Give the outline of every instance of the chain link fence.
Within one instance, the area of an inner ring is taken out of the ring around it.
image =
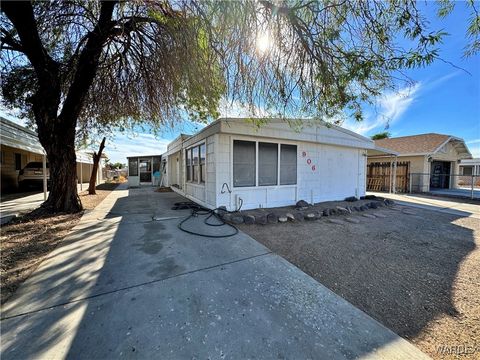
[[[473,199],[480,199],[480,175],[441,174],[421,173],[410,173],[409,184],[409,193],[427,192],[448,195],[452,195],[466,197]]]

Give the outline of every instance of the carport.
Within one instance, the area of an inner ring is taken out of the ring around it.
[[[36,155],[41,156],[42,160],[43,185],[44,199],[45,201],[47,198],[47,185],[46,162],[46,155],[44,150],[39,141],[36,133],[4,118],[0,118],[1,122],[0,142],[1,146],[2,182],[4,181],[4,176],[17,176],[18,154],[20,157],[20,164],[21,166],[23,156],[27,160]],[[11,163],[8,162],[6,158],[7,154],[13,154]],[[11,169],[8,165],[12,165]]]
[[[382,191],[382,184],[388,183],[388,193],[396,193],[397,185],[397,171],[398,157],[399,153],[392,150],[377,146],[373,149],[369,149],[365,152],[367,157],[377,157],[385,162],[378,162],[378,166],[372,166],[373,164],[367,164],[367,191]]]

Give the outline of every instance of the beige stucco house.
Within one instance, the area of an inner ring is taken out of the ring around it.
[[[377,140],[374,145],[399,153],[397,157],[373,156],[368,156],[367,165],[367,178],[382,177],[386,180],[382,183],[383,188],[374,190],[389,190],[384,188],[386,184],[390,182],[392,171],[396,170],[396,192],[427,192],[436,188],[442,189],[455,188],[459,186],[458,181],[460,173],[459,168],[461,160],[473,158],[463,139],[454,136],[434,133],[424,134]]]

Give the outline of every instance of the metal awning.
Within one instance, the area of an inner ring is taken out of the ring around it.
[[[0,116],[0,123],[1,127],[0,136],[0,143],[3,145],[27,151],[38,154],[44,155],[45,152],[39,141],[38,137],[36,133]]]

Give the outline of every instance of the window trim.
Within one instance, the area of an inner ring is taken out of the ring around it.
[[[207,163],[207,156],[206,141],[202,141],[194,145],[190,146],[185,149],[185,168],[187,172],[186,176],[185,176],[187,184],[204,186],[206,181],[207,175],[206,169]],[[203,165],[205,168],[205,178],[202,182],[201,175],[201,166],[202,168],[201,159],[200,146],[205,146],[205,162]],[[194,163],[194,158],[193,154],[195,147],[198,152],[198,163],[195,167]],[[190,165],[187,165],[187,154],[190,154]],[[188,168],[190,168],[191,175],[189,180],[188,176]],[[197,176],[198,177],[194,178],[194,173],[196,167],[197,171]]]
[[[277,141],[266,139],[253,138],[242,136],[232,136],[230,139],[230,185],[232,189],[247,190],[262,189],[289,188],[294,188],[298,187],[299,178],[298,165],[298,151],[299,145],[295,142],[282,139],[281,141]],[[255,181],[255,185],[251,186],[234,186],[233,169],[233,145],[235,140],[242,141],[249,141],[255,143]],[[277,153],[278,158],[277,167],[277,185],[259,185],[258,170],[259,143],[270,143],[277,144],[278,148]],[[296,146],[296,180],[295,184],[280,184],[281,154],[281,145],[291,145]]]

